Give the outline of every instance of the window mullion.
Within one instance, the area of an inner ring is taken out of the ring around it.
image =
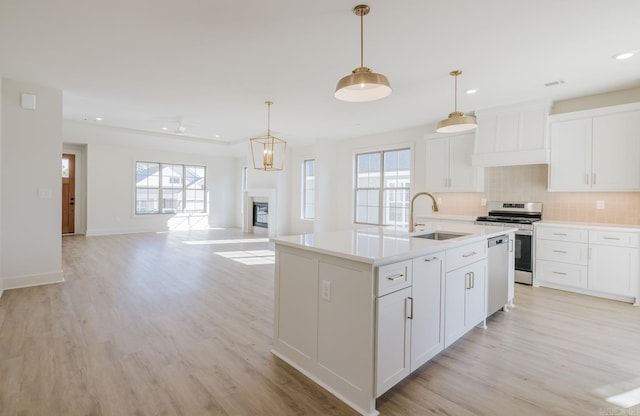
[[[380,152],[380,163],[379,170],[380,174],[379,193],[379,200],[378,204],[379,208],[378,213],[378,225],[384,225],[384,190],[385,186],[384,179],[384,161],[385,151]]]
[[[186,165],[182,165],[182,180],[181,178],[182,186],[182,201],[181,208],[180,212],[183,213],[185,212],[186,204],[186,196],[187,192],[186,187]]]

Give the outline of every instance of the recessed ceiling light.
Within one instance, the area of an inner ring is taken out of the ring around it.
[[[97,121],[101,121],[104,119],[101,117],[96,117],[95,120]]]
[[[634,50],[632,51],[628,51],[620,53],[617,54],[613,56],[614,59],[619,60],[623,60],[628,59],[634,56],[634,55],[638,52]]]
[[[164,131],[168,130],[168,128],[166,127],[162,127],[163,132]]]
[[[476,88],[471,88],[473,89],[469,89],[464,92],[469,95],[474,94],[478,92],[478,89]]]
[[[217,138],[220,138],[222,136],[219,134],[215,134],[216,139]]]

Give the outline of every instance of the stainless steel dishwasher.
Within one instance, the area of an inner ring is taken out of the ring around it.
[[[488,239],[488,289],[487,312],[487,317],[501,309],[508,303],[508,235],[504,235]]]

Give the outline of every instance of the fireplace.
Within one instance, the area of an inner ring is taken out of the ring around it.
[[[255,227],[268,228],[268,208],[269,204],[266,202],[257,202],[253,201],[253,226]]]

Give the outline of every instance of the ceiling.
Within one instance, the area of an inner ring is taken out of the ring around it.
[[[271,132],[297,146],[319,139],[343,139],[433,123],[453,112],[453,79],[447,74],[454,69],[464,70],[459,79],[459,110],[467,111],[542,98],[559,100],[640,86],[640,54],[621,62],[611,56],[627,50],[640,50],[640,0],[483,0],[432,1],[422,0],[367,1],[372,10],[364,19],[364,65],[387,76],[394,91],[388,98],[368,103],[344,103],[332,97],[337,81],[359,65],[360,21],[351,11],[358,2],[342,0],[304,2],[297,0],[111,0],[105,3],[81,0],[0,0],[0,73],[3,77],[63,89],[65,120],[168,134],[184,128],[183,136],[206,139],[215,144],[243,143],[251,136],[266,134],[267,112],[264,100],[272,100]],[[480,91],[468,96],[463,91],[473,87]],[[561,80],[565,82],[549,88],[543,84]]]

